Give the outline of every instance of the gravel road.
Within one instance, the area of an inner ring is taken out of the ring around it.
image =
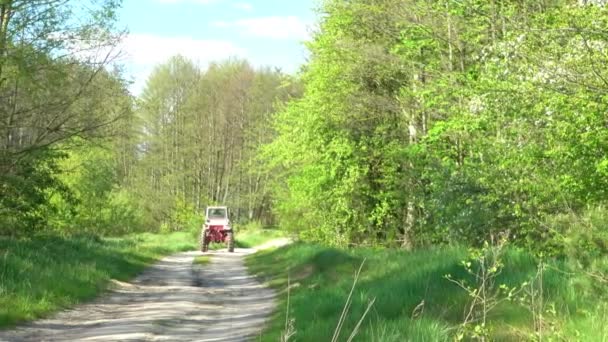
[[[236,249],[235,254],[222,251],[206,253],[211,256],[211,263],[201,266],[192,264],[194,257],[203,254],[198,252],[182,253],[168,257],[149,268],[131,283],[117,283],[114,289],[91,303],[80,305],[71,310],[59,313],[51,318],[34,322],[9,331],[0,331],[0,341],[245,341],[258,340],[265,324],[275,307],[275,293],[248,274],[243,260],[246,255],[253,253],[255,249]],[[277,240],[264,247],[276,246],[286,244],[288,240]]]

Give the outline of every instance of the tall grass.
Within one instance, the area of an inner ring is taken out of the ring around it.
[[[468,294],[445,278],[448,273],[455,279],[465,279],[474,284],[471,274],[462,267],[462,261],[467,258],[467,251],[461,248],[433,248],[411,252],[380,249],[364,249],[342,250],[307,244],[296,244],[279,249],[259,253],[246,260],[250,269],[279,290],[285,289],[288,271],[291,283],[289,316],[296,322],[296,340],[309,341],[330,341],[352,286],[352,275],[365,258],[365,265],[359,277],[356,291],[352,294],[349,314],[342,323],[344,331],[354,331],[371,298],[376,298],[374,306],[360,329],[358,339],[364,341],[450,341],[465,318],[465,309],[470,301]],[[578,281],[579,277],[564,271],[566,265],[560,261],[551,261],[543,276],[544,296],[548,311],[554,308],[555,314],[546,323],[565,327],[561,332],[554,331],[553,335],[563,334],[568,339],[580,340],[579,336],[585,336],[585,340],[601,340],[608,337],[596,331],[588,331],[584,326],[602,326],[608,323],[605,315],[606,309],[599,310],[590,296],[585,296],[583,288],[573,289],[572,285]],[[489,330],[492,340],[503,341],[529,340],[534,334],[534,321],[529,309],[517,300],[503,302],[488,314]],[[503,256],[505,268],[495,281],[516,288],[537,275],[536,259],[521,250],[511,248]],[[265,333],[264,340],[278,340],[284,327],[286,310],[279,310]],[[281,305],[285,305],[286,295],[283,290]]]
[[[58,310],[92,298],[107,287],[111,279],[126,281],[133,277],[151,263],[165,255],[180,251],[191,250],[196,247],[196,242],[189,233],[175,233],[166,235],[140,234],[122,238],[77,237],[65,238],[54,236],[43,236],[27,239],[0,238],[0,327],[10,326],[20,322],[41,317]]]
[[[258,246],[270,241],[278,238],[285,237],[285,232],[279,230],[273,229],[250,229],[246,230],[242,229],[236,230],[236,246],[243,248],[250,248]]]

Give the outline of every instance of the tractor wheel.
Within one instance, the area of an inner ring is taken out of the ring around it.
[[[206,252],[208,251],[209,243],[205,237],[205,232],[202,233],[200,241],[201,248],[201,252]]]
[[[226,237],[227,249],[228,247],[228,252],[234,252],[234,237],[232,232],[228,232]]]

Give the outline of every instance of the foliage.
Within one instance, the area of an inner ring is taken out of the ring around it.
[[[49,210],[47,206],[50,192],[62,193],[68,202],[73,202],[68,189],[56,176],[59,170],[58,161],[65,155],[51,150],[40,150],[35,153],[18,159],[14,163],[15,172],[0,174],[0,235],[16,235],[29,234],[44,227],[46,220],[45,212]]]
[[[113,57],[111,50],[120,35],[114,26],[116,10],[121,2],[114,0],[90,1],[70,1],[56,0],[42,1],[6,0],[0,3],[0,95],[3,99],[0,105],[0,235],[25,235],[50,228],[49,216],[70,215],[78,198],[71,193],[71,186],[64,183],[62,164],[71,156],[66,148],[75,137],[83,139],[98,139],[119,131],[112,125],[130,112],[131,99],[126,92],[124,83],[117,74],[106,70]],[[63,207],[53,203],[53,197],[62,197]],[[90,202],[94,197],[84,199]],[[100,54],[107,50],[109,54]]]
[[[116,170],[114,153],[106,146],[75,141],[68,149],[67,156],[60,164],[56,176],[60,183],[64,185],[67,192],[63,194],[55,192],[50,192],[50,209],[47,217],[51,228],[59,233],[84,233],[106,235],[118,235],[145,231],[143,210],[132,193],[123,187]]]
[[[258,171],[255,156],[256,148],[272,136],[268,123],[275,107],[298,93],[289,76],[268,68],[254,69],[248,62],[240,60],[229,60],[213,64],[204,71],[184,57],[175,56],[155,69],[149,79],[137,107],[137,114],[140,120],[132,127],[141,133],[139,139],[133,143],[133,148],[140,148],[139,160],[133,164],[133,173],[130,181],[132,188],[143,204],[153,226],[161,226],[169,230],[183,229],[198,223],[196,218],[187,216],[203,212],[206,206],[216,204],[230,205],[235,221],[256,220],[268,220],[266,180],[269,176]]]
[[[239,224],[238,227],[239,232],[260,231],[270,228],[265,227],[263,223],[260,221],[250,221],[248,222],[243,224]]]
[[[472,279],[472,283],[465,279],[454,279],[449,273],[445,278],[460,287],[471,298],[465,309],[465,316],[454,338],[459,341],[473,339],[471,340],[485,341],[489,340],[492,332],[488,328],[491,312],[504,301],[512,299],[517,289],[511,289],[506,285],[497,283],[497,279],[503,271],[504,266],[502,258],[508,242],[503,238],[491,243],[485,243],[482,248],[469,251],[469,259],[462,262],[463,267]]]
[[[592,262],[604,257],[608,256],[608,231],[605,229],[608,224],[608,215],[605,208],[602,206],[587,209],[580,214],[572,213],[567,213],[550,217],[543,223],[551,233],[557,236],[554,240],[562,243],[557,246],[560,255],[579,261],[581,267],[589,267]]]
[[[497,233],[506,232],[519,244],[540,250],[551,244],[552,235],[541,225],[545,218],[568,211],[581,212],[586,206],[602,204],[606,198],[605,156],[608,151],[605,112],[606,70],[600,67],[606,60],[606,7],[566,0],[538,1],[423,1],[413,0],[351,1],[323,0],[321,26],[310,45],[311,59],[302,77],[305,89],[303,98],[290,103],[274,119],[278,137],[263,149],[268,170],[274,174],[274,211],[282,225],[300,233],[306,239],[343,246],[350,244],[405,246],[461,242],[480,244]]]
[[[606,227],[608,223],[608,218],[604,206],[590,208],[579,214],[573,213],[564,214],[548,218],[544,224],[554,236],[551,240],[553,242],[549,249],[559,256],[568,260],[572,269],[577,272],[586,275],[576,281],[576,286],[582,286],[593,290],[584,295],[597,299],[606,299],[608,295],[608,239]]]

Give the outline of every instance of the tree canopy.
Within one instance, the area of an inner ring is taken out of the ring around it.
[[[608,18],[604,1],[461,0],[325,0],[320,3],[320,24],[308,46],[311,58],[298,75],[288,75],[269,67],[255,67],[243,60],[232,59],[201,66],[179,55],[156,67],[139,98],[130,97],[121,73],[108,67],[122,32],[115,27],[118,1],[11,1],[0,3],[0,233],[12,233],[49,229],[67,232],[120,233],[196,228],[203,208],[214,203],[231,206],[238,222],[263,221],[298,233],[301,238],[336,245],[379,245],[408,248],[441,243],[475,244],[505,233],[522,245],[558,253],[571,230],[562,223],[564,215],[578,216],[604,208],[608,186],[608,123],[606,116]]]
[[[312,57],[302,77],[305,89],[303,98],[292,102],[274,118],[278,137],[264,149],[275,176],[275,209],[280,222],[307,238],[337,244],[382,244],[408,246],[441,242],[478,242],[505,231],[522,243],[536,244],[557,233],[545,224],[547,217],[606,202],[606,165],[607,139],[605,90],[606,86],[606,8],[601,5],[571,1],[433,1],[415,0],[349,1],[325,0],[322,5],[322,22],[310,46]]]

